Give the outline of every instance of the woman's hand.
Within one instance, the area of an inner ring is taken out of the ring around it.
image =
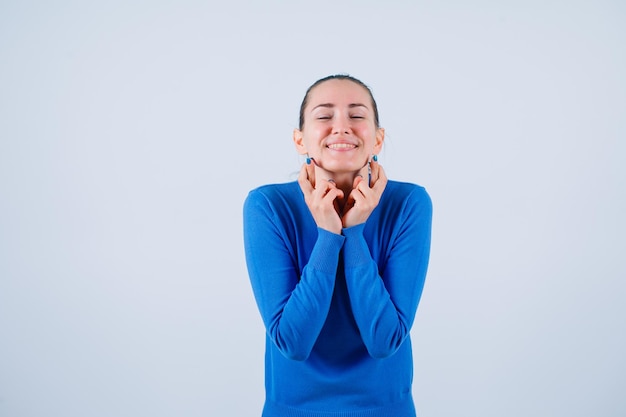
[[[372,212],[377,206],[387,184],[387,178],[382,167],[375,161],[370,162],[371,172],[370,183],[360,175],[355,178],[352,192],[351,192],[345,205],[342,220],[342,227],[346,228],[363,223],[367,220]]]
[[[337,203],[338,199],[343,198],[343,192],[337,188],[335,183],[331,180],[323,180],[315,178],[315,169],[314,162],[310,164],[304,164],[298,177],[298,182],[303,193],[305,201],[318,227],[322,228],[333,233],[340,234],[343,226],[337,210]]]

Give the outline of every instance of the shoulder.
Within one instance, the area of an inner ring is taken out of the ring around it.
[[[247,200],[254,199],[264,199],[271,202],[280,199],[290,199],[295,198],[301,195],[301,192],[297,182],[287,182],[289,183],[269,184],[258,187],[250,191],[247,197]]]
[[[417,184],[399,181],[389,180],[382,197],[387,203],[396,204],[418,204],[431,206],[432,204],[431,198],[426,190],[423,186]]]
[[[416,216],[420,218],[428,219],[432,217],[432,202],[428,193],[424,187],[420,185],[412,183],[389,180],[377,208],[377,214],[379,219],[394,219],[399,224],[409,219],[414,219]]]
[[[286,208],[297,206],[300,200],[303,200],[301,191],[297,182],[287,182],[289,183],[272,184],[264,185],[256,188],[250,191],[244,203],[244,210],[249,210],[254,207],[259,208],[264,207],[273,211],[281,211]]]

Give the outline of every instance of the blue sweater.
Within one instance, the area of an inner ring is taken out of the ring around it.
[[[411,391],[413,367],[410,331],[424,284],[429,259],[432,209],[431,201],[425,189],[413,184],[389,181],[378,205],[365,224],[343,229],[341,235],[317,228],[297,182],[264,186],[251,191],[244,204],[244,241],[247,265],[253,290],[266,330],[265,378],[266,400],[262,417],[414,417],[415,412]]]

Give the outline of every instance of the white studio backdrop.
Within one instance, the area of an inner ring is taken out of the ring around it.
[[[4,0],[0,6],[0,417],[77,416],[259,416],[262,408],[264,331],[249,287],[242,246],[241,210],[247,191],[261,184],[293,180],[302,162],[290,142],[304,90],[315,80],[331,73],[350,73],[372,86],[388,138],[380,159],[390,178],[420,183],[428,189],[434,202],[432,261],[413,332],[415,364],[414,392],[419,416],[626,416],[625,302],[626,168],[626,5],[618,1],[409,1],[233,2],[227,6],[198,1],[106,2]]]

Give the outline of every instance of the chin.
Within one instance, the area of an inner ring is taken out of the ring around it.
[[[368,161],[368,157],[356,159],[352,158],[349,160],[338,160],[333,158],[329,158],[321,162],[321,166],[328,170],[348,172],[349,171],[357,171],[364,167]]]
[[[328,166],[323,166],[324,169],[330,172],[341,174],[344,173],[354,173],[360,171],[366,163],[362,165],[356,164],[358,163],[352,164],[347,164],[328,164]]]

